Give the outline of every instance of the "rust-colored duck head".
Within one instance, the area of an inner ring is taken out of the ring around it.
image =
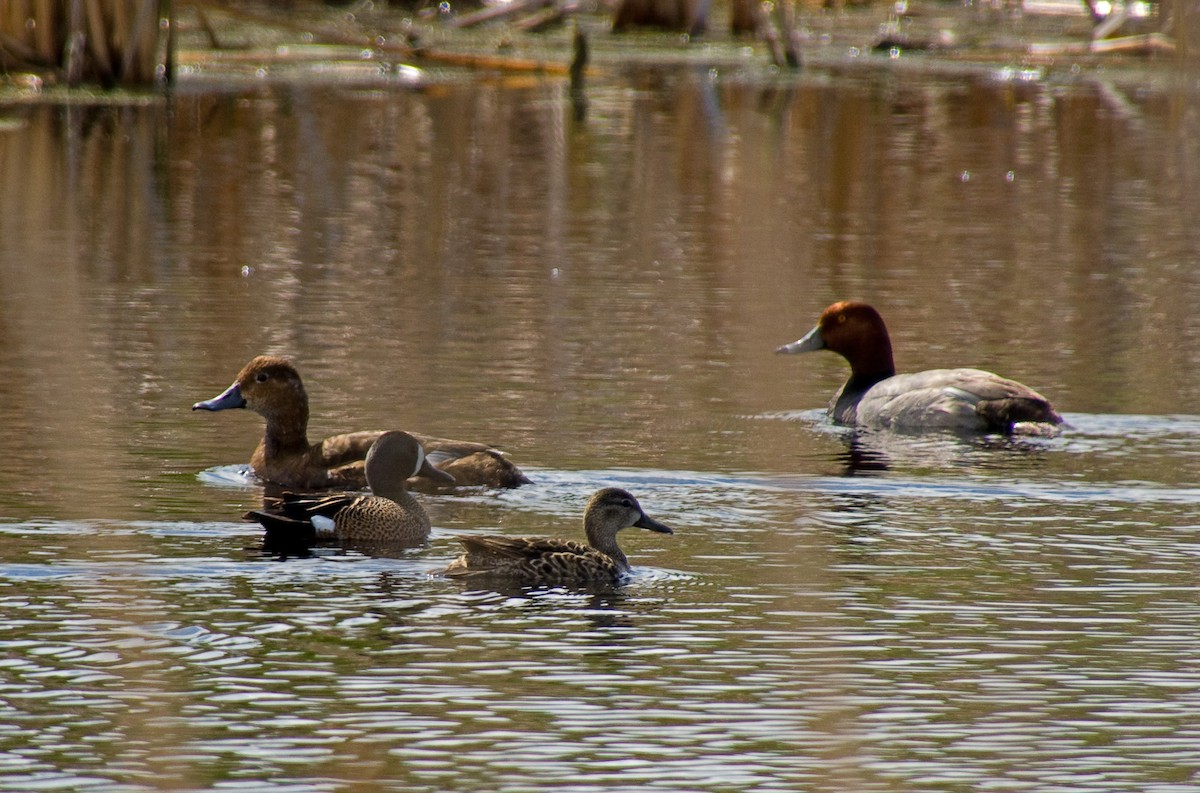
[[[823,311],[816,326],[804,336],[796,341],[777,348],[776,353],[791,354],[808,352],[825,349],[841,354],[849,363],[854,376],[879,380],[895,374],[892,348],[887,328],[879,312],[868,304],[856,301],[841,301],[831,305]]]

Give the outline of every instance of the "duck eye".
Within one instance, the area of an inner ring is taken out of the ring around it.
[[[839,314],[838,317],[838,323],[843,323],[845,322],[847,318],[845,314]]]
[[[270,379],[269,373],[265,372],[260,372],[256,375],[255,380],[260,383],[265,382]]]
[[[623,499],[621,503],[624,507],[632,509],[634,504],[628,499]]]

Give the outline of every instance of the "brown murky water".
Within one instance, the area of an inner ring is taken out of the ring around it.
[[[184,82],[169,102],[123,107],[0,104],[0,789],[474,790],[501,791],[1200,791],[1200,617],[1196,401],[1200,393],[1200,131],[1194,80],[1150,68],[1132,80],[1099,69],[913,69],[902,62],[879,68],[831,64],[786,81],[732,68],[616,69],[591,84],[583,121],[558,80],[436,81],[417,91],[385,81]],[[240,473],[261,428],[254,414],[191,414],[191,403],[217,394],[251,355],[287,353],[306,375],[316,433],[395,426],[501,444],[537,481],[522,490],[425,497],[436,528],[430,545],[392,560],[342,554],[280,563],[252,553],[257,528],[238,519],[260,494]],[[826,425],[820,410],[846,373],[835,357],[776,358],[772,349],[808,329],[827,302],[853,296],[876,302],[890,321],[901,369],[975,364],[1019,378],[1051,396],[1074,426],[1063,438],[1026,441],[851,436]],[[623,541],[640,573],[615,593],[476,591],[425,574],[453,556],[455,531],[575,534],[586,495],[606,483],[629,487],[676,535],[633,534]]]

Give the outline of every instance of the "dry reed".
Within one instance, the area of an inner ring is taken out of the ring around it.
[[[170,0],[0,0],[0,71],[34,71],[71,85],[92,81],[106,86],[125,85],[147,85],[167,81],[170,77]]]

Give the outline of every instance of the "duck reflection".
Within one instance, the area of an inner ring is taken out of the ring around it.
[[[466,596],[493,595],[516,601],[522,601],[524,606],[537,610],[543,609],[559,613],[564,610],[564,601],[571,602],[570,610],[586,620],[595,628],[619,628],[632,627],[635,623],[633,614],[627,605],[633,602],[626,583],[588,582],[565,585],[534,585],[510,579],[494,579],[487,582],[486,589],[471,589],[464,592]]]
[[[947,432],[938,434],[922,433],[905,434],[892,431],[852,430],[839,434],[845,447],[834,456],[843,476],[877,475],[900,469],[934,470],[989,469],[1018,470],[1035,470],[1042,467],[1047,453],[1062,443],[1059,439],[994,434],[986,435]]]
[[[878,474],[890,470],[890,459],[886,452],[864,440],[855,434],[847,438],[845,449],[838,453],[836,458],[842,468],[843,476],[852,476]]]

